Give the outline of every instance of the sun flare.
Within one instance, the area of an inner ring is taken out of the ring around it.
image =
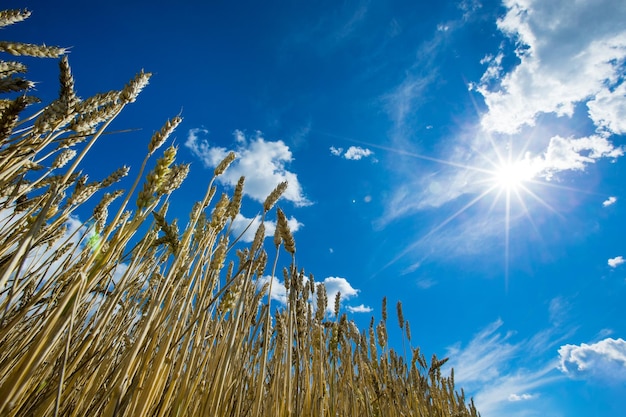
[[[531,165],[522,161],[516,161],[514,162],[506,162],[501,164],[493,173],[493,178],[497,186],[502,189],[509,191],[513,191],[518,189],[526,182],[532,179],[534,173]]]

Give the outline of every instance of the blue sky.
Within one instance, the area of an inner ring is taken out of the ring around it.
[[[34,11],[29,21],[3,30],[3,39],[71,47],[70,60],[80,97],[121,87],[141,68],[154,74],[148,89],[112,124],[112,129],[138,129],[105,138],[87,162],[95,180],[126,163],[137,170],[152,132],[181,111],[184,119],[176,134],[180,160],[192,163],[191,173],[169,214],[183,218],[204,191],[214,165],[231,149],[240,157],[222,179],[223,186],[232,187],[241,174],[247,176],[246,193],[238,230],[258,213],[261,202],[277,183],[286,179],[291,183],[281,203],[295,231],[298,264],[344,296],[343,309],[364,327],[373,313],[379,318],[381,296],[387,295],[391,307],[400,299],[412,328],[413,342],[428,354],[449,355],[458,382],[474,399],[483,416],[618,416],[626,405],[626,329],[623,318],[626,280],[624,135],[626,131],[626,3],[620,0],[391,1],[250,2],[198,2],[110,1],[92,3],[63,1],[7,1],[4,7],[26,7]],[[55,62],[32,60],[30,79],[38,81],[36,94],[49,103],[57,93]]]

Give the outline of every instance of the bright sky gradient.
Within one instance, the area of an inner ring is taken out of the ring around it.
[[[240,230],[259,212],[261,200],[283,179],[291,184],[281,204],[295,232],[298,264],[344,296],[343,308],[363,327],[373,313],[379,318],[381,297],[387,295],[391,308],[401,299],[414,341],[428,355],[450,356],[457,382],[475,401],[483,416],[618,416],[626,410],[626,227],[625,140],[626,128],[626,2],[619,0],[312,1],[229,2],[225,1],[25,1],[3,1],[4,8],[28,8],[34,12],[30,20],[3,30],[2,39],[71,47],[70,59],[80,97],[121,87],[141,69],[155,73],[150,84],[111,128],[139,130],[106,137],[88,161],[92,177],[99,180],[124,163],[137,170],[152,132],[181,111],[184,119],[176,134],[180,162],[192,162],[192,171],[169,213],[185,219],[194,201],[202,196],[214,165],[231,149],[240,157],[221,180],[230,188],[245,174],[247,198],[234,229]],[[57,95],[56,62],[28,59],[37,94],[47,103]],[[393,310],[388,324],[395,328]]]

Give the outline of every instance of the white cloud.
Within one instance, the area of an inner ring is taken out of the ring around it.
[[[626,380],[626,341],[622,339],[607,338],[596,343],[592,344],[570,345],[572,344],[563,345],[559,350],[560,364],[559,368],[562,372],[571,377],[591,377],[606,380]]]
[[[363,304],[361,304],[357,306],[347,306],[348,311],[352,313],[368,313],[373,311],[374,310],[370,307]]]
[[[373,154],[373,153],[374,152],[369,149],[355,146],[350,146],[344,155],[344,158],[350,160],[359,160],[363,158],[363,157],[367,157]]]
[[[333,276],[325,278],[323,282],[326,288],[328,300],[330,305],[334,300],[337,292],[341,292],[341,300],[344,301],[358,295],[359,290],[352,287],[350,283],[345,278],[339,277],[331,277]]]
[[[626,8],[621,0],[584,0],[573,2],[562,0],[545,1],[541,0],[505,0],[504,5],[508,8],[506,15],[497,22],[498,28],[517,43],[516,54],[520,61],[519,65],[499,79],[495,86],[483,79],[476,89],[484,96],[488,109],[482,120],[485,129],[508,133],[517,133],[523,125],[534,125],[539,113],[553,113],[559,116],[572,116],[576,104],[586,102],[589,109],[589,115],[595,125],[611,133],[624,133],[625,127],[626,99],[621,91],[625,88],[621,76],[626,55],[626,30],[623,24],[626,19]],[[492,61],[487,71],[491,75],[500,72],[499,61]]]
[[[622,256],[616,256],[618,257],[608,259],[608,261],[607,262],[610,267],[615,268],[620,265],[626,262]]]
[[[626,99],[626,84],[623,83],[613,90],[604,89],[596,95],[594,99],[589,101],[587,105],[591,119],[595,121],[598,126],[608,131],[620,134],[626,133]]]
[[[606,200],[602,203],[603,207],[605,207],[609,206],[613,204],[617,201],[617,198],[614,196],[609,196],[607,200]]]
[[[328,302],[327,307],[327,313],[332,313],[334,309],[334,301],[337,293],[341,292],[341,306],[353,313],[366,313],[372,311],[371,307],[361,304],[357,306],[352,306],[346,305],[346,301],[357,296],[360,290],[353,288],[351,284],[344,278],[338,277],[327,277],[322,282],[326,289]],[[283,283],[274,276],[272,286],[272,299],[277,301],[284,305],[287,303],[287,292]],[[259,288],[270,281],[270,275],[265,275],[256,282]]]
[[[358,296],[360,290],[353,288],[346,278],[338,277],[331,277],[324,278],[323,284],[324,283],[327,293],[328,302],[327,309],[328,312],[334,312],[334,301],[337,293],[341,292],[341,306],[346,308],[351,312],[367,312],[372,311],[370,307],[360,305],[355,307],[347,305],[346,302],[352,298]]]
[[[369,149],[356,146],[351,146],[343,153],[344,149],[340,147],[338,148],[331,146],[330,149],[331,154],[335,156],[339,156],[349,160],[360,160],[363,158],[369,157],[375,153]]]
[[[233,221],[232,230],[232,234],[235,238],[244,233],[241,238],[241,241],[246,242],[252,242],[256,232],[261,223],[261,220],[259,216],[252,218],[248,218],[239,213],[238,213]],[[276,222],[271,220],[266,219],[264,223],[265,225],[265,237],[273,237],[275,230]],[[298,221],[295,217],[291,216],[288,220],[288,224],[292,233],[296,232],[304,225]]]
[[[215,167],[227,156],[228,152],[227,148],[211,146],[205,139],[201,139],[200,136],[208,136],[209,131],[201,128],[189,129],[187,140],[186,139],[185,146],[191,150],[194,155],[201,159],[204,165],[208,167]]]
[[[298,206],[311,205],[310,201],[304,196],[301,185],[296,174],[288,170],[286,166],[293,160],[292,154],[288,146],[282,141],[266,141],[259,131],[253,139],[246,137],[242,131],[236,130],[234,134],[236,145],[235,151],[238,157],[225,173],[218,177],[218,181],[235,187],[241,175],[247,177],[243,193],[262,203],[276,185],[283,181],[288,181],[289,185],[282,197]],[[199,137],[208,135],[207,129],[191,129],[185,144],[203,163],[207,167],[214,167],[230,152],[226,148],[218,147],[212,147],[206,139]]]
[[[257,288],[261,289],[260,288],[264,285],[272,280],[271,287],[271,299],[277,301],[283,305],[287,305],[287,291],[283,283],[275,277],[271,277],[270,274],[262,277],[257,280]]]
[[[508,401],[515,402],[528,400],[534,398],[535,396],[531,394],[525,393],[524,393],[520,395],[516,394],[513,394],[509,395],[508,400]]]
[[[330,149],[331,154],[335,156],[341,156],[341,155],[343,152],[343,148],[340,148],[342,147],[337,148],[333,146],[331,146]]]
[[[563,138],[559,136],[555,136],[551,138],[547,149],[543,155],[535,158],[532,162],[534,169],[538,174],[550,179],[554,173],[567,170],[578,170],[583,171],[588,163],[594,163],[597,159],[607,157],[612,158],[616,158],[624,154],[623,148],[619,147],[614,147],[606,138],[595,135],[582,138]]]

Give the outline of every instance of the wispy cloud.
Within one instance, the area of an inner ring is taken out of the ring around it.
[[[441,51],[446,50],[442,46],[465,22],[472,14],[475,8],[465,1],[467,7],[460,7],[464,17],[438,23],[434,29],[430,38],[417,45],[415,52],[415,60],[404,71],[404,75],[401,80],[379,97],[384,109],[393,124],[390,132],[390,136],[394,146],[405,146],[410,144],[407,138],[411,136],[415,128],[413,123],[417,117],[417,112],[428,100],[427,90],[439,80],[441,70],[440,63]]]
[[[344,149],[340,147],[338,148],[331,146],[330,151],[332,155],[341,157],[348,160],[360,160],[371,156],[375,153],[373,151],[367,148],[363,148],[358,146],[350,146],[344,153]]]
[[[596,343],[575,345],[569,344],[561,346],[558,352],[560,361],[559,369],[568,376],[575,378],[592,378],[607,381],[626,381],[626,341],[622,339],[607,338]]]
[[[564,377],[556,369],[558,362],[544,359],[558,344],[565,337],[559,334],[555,327],[539,332],[533,337],[515,342],[514,338],[515,332],[503,331],[503,321],[499,319],[477,333],[466,346],[456,345],[449,348],[446,356],[451,358],[445,370],[454,367],[455,379],[475,400],[476,406],[484,417],[505,415],[510,416],[523,415],[530,410],[544,411],[551,406],[548,400],[542,401],[542,388]],[[524,406],[520,408],[522,401]]]
[[[407,182],[396,187],[386,207],[386,212],[382,220],[383,224],[403,216],[410,215],[421,210],[440,207],[465,195],[479,195],[493,185],[497,172],[499,160],[502,149],[495,148],[495,139],[490,138],[490,132],[474,132],[459,136],[475,135],[476,139],[468,139],[472,146],[462,144],[453,148],[432,173],[426,173],[412,182]],[[523,167],[529,180],[541,180],[547,183],[554,182],[555,176],[568,171],[585,171],[587,167],[602,158],[617,158],[624,155],[624,147],[615,146],[603,136],[595,135],[578,138],[555,136],[551,137],[545,149],[538,152],[527,151],[514,161]],[[494,189],[488,199],[493,198],[500,190]]]
[[[611,268],[615,268],[620,265],[626,262],[626,261],[622,256],[618,256],[613,258],[608,259],[607,263]]]
[[[394,130],[393,134],[396,141],[404,141],[403,136],[405,132],[407,120],[423,102],[425,89],[435,80],[436,68],[430,68],[430,74],[423,69],[420,71],[414,71],[410,74],[398,85],[389,93],[382,97],[385,104],[387,112],[394,123]]]
[[[437,281],[433,279],[429,278],[422,278],[418,280],[417,279],[416,285],[421,289],[428,289],[436,285]]]
[[[336,41],[340,41],[350,36],[360,25],[364,20],[368,12],[369,6],[369,2],[362,2],[356,9],[352,10],[345,21],[341,22],[341,24],[333,34],[333,36]]]
[[[561,296],[557,296],[550,300],[548,309],[550,322],[556,326],[560,326],[564,324],[569,313],[572,307],[570,302],[566,298]]]
[[[362,1],[339,3],[334,8],[325,10],[325,12],[317,21],[309,16],[307,20],[303,21],[298,29],[297,34],[287,38],[285,47],[300,47],[305,43],[308,49],[312,48],[321,54],[326,54],[330,51],[343,46],[359,32],[367,18],[369,10],[369,0]]]
[[[312,204],[304,194],[300,183],[296,174],[288,169],[287,165],[293,161],[293,156],[288,146],[281,140],[267,142],[259,131],[250,139],[241,130],[234,131],[235,146],[232,150],[236,152],[238,158],[222,176],[218,177],[218,181],[232,186],[236,185],[241,176],[246,176],[246,182],[243,193],[258,201],[263,202],[276,185],[283,181],[288,181],[289,185],[282,197],[298,206],[304,206]],[[189,131],[185,146],[208,167],[215,167],[229,152],[228,148],[211,146],[207,138],[209,132],[205,129],[196,128]]]
[[[604,206],[602,207],[607,207],[611,205],[612,205],[617,202],[617,198],[615,196],[611,196],[606,199],[608,200],[603,201],[602,205]]]

